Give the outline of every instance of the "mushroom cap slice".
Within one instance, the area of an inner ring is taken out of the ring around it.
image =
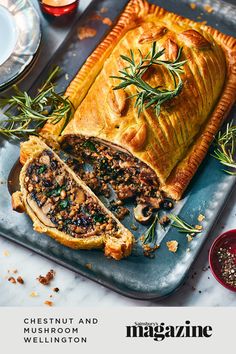
[[[149,222],[153,215],[148,205],[144,204],[138,204],[134,209],[134,216],[137,221],[144,224],[148,222]]]

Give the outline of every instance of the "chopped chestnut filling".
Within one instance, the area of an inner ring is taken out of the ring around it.
[[[40,155],[33,160],[26,171],[25,186],[28,192],[27,201],[30,206],[42,223],[50,227],[55,227],[59,230],[68,234],[73,237],[89,236],[94,235],[98,235],[102,233],[113,233],[117,228],[116,222],[105,213],[95,199],[84,191],[74,180],[61,163],[57,160],[52,152],[48,150],[44,150]]]
[[[159,183],[155,172],[143,162],[133,156],[127,151],[115,146],[97,139],[71,135],[66,137],[62,146],[64,151],[74,158],[68,158],[66,162],[83,180],[97,195],[102,195],[108,198],[110,197],[112,188],[118,199],[115,204],[111,204],[110,210],[115,213],[117,217],[121,219],[128,213],[128,209],[122,206],[123,202],[133,199],[137,205],[144,205],[150,208],[150,210],[156,210],[160,208],[160,204],[164,201],[159,189]],[[85,165],[90,165],[91,169],[88,171]]]

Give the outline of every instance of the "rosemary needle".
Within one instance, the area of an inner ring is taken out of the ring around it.
[[[158,220],[158,214],[156,214],[155,218],[152,224],[151,225],[144,234],[143,244],[151,243],[155,243],[156,237],[155,231],[157,222]]]
[[[201,230],[197,228],[192,226],[186,222],[184,221],[180,218],[179,217],[172,214],[168,214],[168,217],[174,222],[170,225],[172,226],[180,230],[179,231],[179,232],[184,233],[200,233],[201,231]]]
[[[14,92],[15,93],[12,97],[0,99],[0,108],[2,109],[5,116],[0,122],[0,134],[1,134],[8,138],[15,138],[19,139],[24,138],[31,134],[37,135],[39,131],[49,118],[51,123],[54,124],[58,123],[61,119],[66,118],[64,126],[65,126],[72,112],[72,105],[68,98],[62,96],[62,93],[56,93],[55,90],[56,86],[54,82],[61,68],[56,67],[51,73],[46,81],[38,91],[38,94],[33,98],[26,92],[22,92],[17,86],[13,86]]]
[[[119,71],[122,76],[110,76],[113,78],[121,80],[122,82],[114,88],[114,90],[123,89],[131,85],[136,85],[137,93],[128,98],[136,98],[135,105],[138,109],[138,116],[145,109],[153,106],[157,117],[159,117],[161,105],[165,102],[179,95],[183,87],[183,83],[180,74],[184,72],[182,68],[186,61],[180,61],[182,50],[182,48],[179,49],[177,57],[174,61],[158,59],[165,53],[165,49],[158,50],[155,42],[153,42],[151,50],[150,50],[145,57],[139,49],[139,57],[135,59],[134,52],[130,49],[130,56],[121,55],[120,57],[130,65]],[[170,90],[159,86],[153,87],[143,80],[143,75],[151,66],[160,65],[165,67],[171,75],[173,79],[174,88]]]
[[[216,137],[216,142],[217,146],[215,149],[214,154],[213,156],[223,165],[229,168],[236,170],[236,161],[235,157],[236,147],[236,127],[234,124],[233,126],[233,121],[227,125],[225,133],[219,132],[217,139]],[[223,170],[227,173],[231,175],[236,175],[236,171],[227,170]]]

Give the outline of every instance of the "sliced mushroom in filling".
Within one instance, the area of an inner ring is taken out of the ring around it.
[[[44,150],[39,156],[35,157],[27,168],[24,184],[28,193],[27,198],[27,202],[38,218],[42,223],[49,227],[54,227],[63,232],[73,237],[87,237],[92,235],[109,234],[114,235],[118,228],[116,221],[111,218],[102,208],[94,196],[88,194],[83,188],[79,186],[61,162],[56,158],[52,152],[48,150]]]
[[[64,139],[62,145],[62,149],[71,156],[65,161],[97,195],[102,195],[109,199],[111,192],[111,188],[115,192],[116,200],[111,202],[110,209],[117,217],[121,219],[128,214],[128,209],[123,204],[132,199],[137,206],[141,205],[141,207],[134,209],[134,215],[139,222],[146,222],[150,219],[151,211],[159,209],[163,199],[159,189],[159,183],[156,175],[154,171],[144,163],[132,155],[126,150],[114,145],[95,138],[88,138],[81,136],[68,135]],[[145,211],[143,217],[142,221],[141,211]],[[91,166],[89,170],[85,167],[88,165]]]

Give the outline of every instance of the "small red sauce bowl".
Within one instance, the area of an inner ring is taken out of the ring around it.
[[[234,287],[226,283],[224,279],[222,278],[221,273],[221,266],[217,253],[219,249],[220,248],[224,248],[229,249],[229,247],[231,247],[230,252],[236,254],[236,229],[234,229],[226,232],[217,237],[213,243],[210,249],[209,254],[209,262],[211,271],[214,276],[218,282],[226,288],[232,291],[236,292],[236,287]]]
[[[68,15],[76,11],[77,8],[79,3],[79,0],[67,0],[62,1],[48,0],[40,0],[40,3],[42,11],[47,14],[57,17],[63,16],[64,15]],[[61,6],[60,4],[61,2]]]

